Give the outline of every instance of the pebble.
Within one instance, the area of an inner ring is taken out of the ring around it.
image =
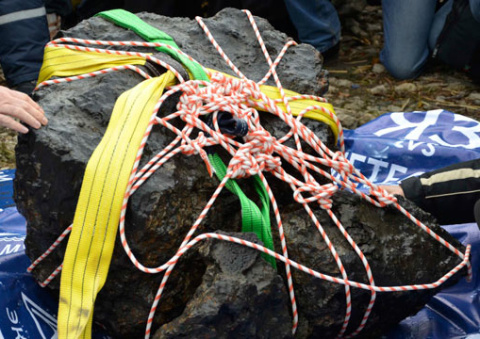
[[[366,26],[367,31],[372,32],[377,32],[382,31],[382,25],[379,23],[367,23]]]
[[[379,63],[375,63],[372,69],[372,71],[376,74],[380,74],[385,72],[386,71],[385,67],[381,64]]]
[[[334,93],[338,91],[338,88],[337,87],[330,84],[328,89],[328,93]]]
[[[372,88],[369,90],[372,94],[377,95],[381,95],[386,93],[387,91],[387,87],[383,84],[376,86]]]
[[[415,84],[411,83],[402,83],[402,84],[395,86],[395,91],[398,93],[402,94],[406,94],[410,93],[415,92],[417,88]]]
[[[335,81],[334,80],[333,84],[338,87],[345,87],[350,88],[352,85],[352,81],[345,79],[339,79]]]
[[[436,90],[440,88],[445,87],[445,84],[443,83],[426,83],[421,85],[422,90]]]
[[[343,128],[350,129],[354,129],[359,126],[359,123],[358,118],[355,113],[355,111],[343,108],[337,108],[336,110],[336,114],[341,123]]]
[[[480,93],[478,92],[473,92],[469,94],[467,98],[468,99],[475,101],[480,101]]]
[[[387,111],[390,112],[398,112],[402,111],[401,107],[394,105],[390,105],[387,107]]]

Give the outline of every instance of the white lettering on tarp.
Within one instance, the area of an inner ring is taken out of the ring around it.
[[[11,245],[13,244],[6,244],[0,252],[0,256],[12,254],[12,253],[16,253],[24,250],[24,245],[22,244],[17,244],[13,246]]]
[[[448,147],[460,147],[468,149],[473,149],[480,148],[480,124],[476,121],[462,115],[454,114],[454,124],[449,124],[443,123],[442,127],[445,133],[439,134],[428,130],[430,126],[435,126],[438,121],[442,121],[440,116],[443,110],[432,110],[424,113],[419,111],[418,114],[425,114],[424,119],[420,121],[413,122],[406,119],[407,116],[416,113],[405,113],[399,112],[391,113],[389,117],[395,126],[388,127],[377,131],[373,134],[376,136],[384,136],[399,131],[406,130],[406,134],[402,137],[404,140],[419,141],[419,139],[427,140],[431,140],[431,143],[425,141],[419,144],[409,142],[408,147],[410,152],[420,145],[424,146],[421,153],[426,156],[432,156],[435,152],[434,144],[437,144]],[[394,144],[399,148],[402,148],[401,141]],[[461,143],[450,139],[464,140],[467,142]],[[442,139],[441,135],[446,136],[448,135],[450,140]],[[465,122],[471,125],[472,126],[465,126]],[[451,114],[446,111],[444,114]]]
[[[391,167],[386,178],[385,177],[384,183],[393,182],[399,182],[405,176],[401,177],[396,177],[395,175],[399,172],[405,174],[406,174],[408,169],[406,167],[394,164],[391,164]]]
[[[456,144],[449,143],[440,138],[438,135],[434,135],[429,138],[441,145],[451,147],[460,147],[470,149],[480,148],[480,135],[477,133],[480,133],[480,124],[473,120],[469,118],[459,115],[455,115],[455,121],[461,121],[474,122],[475,124],[469,127],[465,126],[461,126],[455,125],[451,130],[460,133],[467,139],[468,139],[468,143]]]
[[[17,311],[10,312],[7,306],[6,310],[7,316],[10,322],[14,324],[18,324],[18,316],[16,312]]]
[[[369,157],[353,152],[346,152],[346,158],[366,176],[372,182],[378,184],[392,184],[397,183],[405,178],[408,168],[400,165]]]
[[[431,143],[421,142],[415,142],[412,140],[400,140],[394,143],[395,147],[400,149],[404,148],[404,144],[406,143],[408,152],[409,151],[413,151],[418,147],[422,146],[422,147],[421,151],[424,156],[430,157],[434,155],[435,153],[435,145]]]
[[[13,180],[11,176],[6,174],[3,174],[3,172],[0,172],[0,182],[11,181]]]
[[[373,165],[373,168],[372,173],[369,179],[370,181],[375,182],[377,181],[378,173],[380,172],[381,168],[388,168],[388,163],[384,161],[379,160],[374,158],[369,158],[367,162],[369,164]]]
[[[22,335],[21,332],[23,332],[23,329],[21,328],[13,327],[11,328],[13,332],[16,332],[16,336],[15,339],[28,339]]]
[[[9,311],[8,306],[6,309],[7,317],[13,326],[10,327],[11,331],[15,333],[16,333],[15,339],[28,339],[21,334],[23,332],[23,328],[17,326],[19,323],[19,319],[16,311],[15,310],[11,311]]]
[[[21,294],[25,306],[30,315],[34,321],[38,331],[39,335],[44,339],[53,339],[58,337],[57,328],[57,322],[56,318],[47,312],[34,302],[22,292]],[[45,324],[46,325],[50,330],[45,329]],[[49,331],[51,333],[45,333]]]
[[[424,120],[417,122],[411,122],[405,118],[405,113],[397,112],[390,115],[391,120],[397,125],[376,131],[373,135],[379,136],[383,136],[397,131],[414,128],[414,129],[402,138],[409,140],[418,140],[420,137],[428,127],[436,124],[439,116],[442,110],[434,110],[426,112]]]
[[[347,153],[347,157],[350,162],[353,166],[355,166],[355,162],[358,161],[362,163],[364,163],[366,159],[366,156],[357,153]],[[348,154],[350,155],[349,157]]]

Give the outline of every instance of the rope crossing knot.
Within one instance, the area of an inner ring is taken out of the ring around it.
[[[332,168],[333,169],[339,173],[343,178],[349,177],[351,175],[355,173],[356,169],[344,155],[341,151],[336,151],[338,152],[333,153],[332,159],[330,164]]]
[[[331,183],[320,185],[316,182],[312,181],[314,182],[309,182],[302,186],[296,189],[293,194],[295,201],[301,204],[306,204],[314,202],[317,202],[322,209],[329,210],[332,208],[332,200],[331,198],[335,192],[339,189],[337,185]],[[302,193],[308,193],[311,197],[304,197]]]
[[[232,178],[239,178],[252,176],[264,171],[274,171],[281,166],[281,158],[273,155],[275,148],[276,139],[269,132],[262,128],[257,128],[257,129],[249,133],[245,138],[246,143],[239,148],[230,162],[229,168],[232,173]]]

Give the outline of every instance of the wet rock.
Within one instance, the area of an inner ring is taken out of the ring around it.
[[[117,72],[42,89],[37,96],[50,121],[49,126],[21,137],[17,149],[17,172],[15,184],[17,206],[27,220],[27,254],[33,259],[39,256],[72,221],[87,161],[105,131],[114,102],[119,95],[142,80],[136,73]],[[241,248],[211,240],[211,244],[202,244],[186,253],[178,263],[159,304],[153,327],[157,337],[207,336],[230,337],[232,328],[240,329],[249,337],[289,337],[291,332],[288,294],[285,290],[285,274],[280,262],[278,272],[273,271],[254,250]],[[126,232],[133,251],[141,262],[148,266],[156,266],[170,259],[219,183],[209,176],[200,157],[177,156],[158,171],[131,197],[127,210]],[[440,246],[393,208],[378,209],[345,191],[334,197],[333,210],[366,255],[373,270],[377,286],[434,282],[459,261]],[[142,274],[133,267],[117,239],[107,282],[96,300],[94,320],[102,324],[117,338],[137,338],[142,336],[151,304],[162,277]],[[305,273],[293,270],[300,320],[298,338],[335,338],[346,314],[344,286],[321,281]],[[295,202],[287,185],[272,177],[267,177],[278,200],[291,258],[320,272],[340,277],[338,268],[307,213]],[[248,77],[258,81],[268,69],[244,14],[239,11],[228,9],[205,22],[225,52]],[[284,87],[306,94],[321,95],[326,89],[326,80],[319,55],[310,45],[300,45],[290,50],[277,68]],[[206,66],[232,73],[210,45],[196,22],[183,18],[169,18],[143,13],[143,19],[171,35],[182,49]],[[363,335],[367,337],[375,336],[422,307],[435,290],[385,294],[380,295]],[[201,232],[237,232],[242,228],[238,199],[224,190],[201,226]],[[313,212],[332,240],[351,280],[367,282],[361,262],[324,211],[311,203]],[[133,32],[124,30],[99,18],[91,18],[65,33],[69,36],[107,40],[138,40]],[[275,56],[288,38],[283,34],[274,31],[266,21],[258,19],[258,25],[269,51]],[[142,164],[172,140],[172,134],[156,125],[147,144]],[[347,333],[353,331],[361,321],[370,293],[363,290],[352,289],[354,309]],[[65,249],[59,248],[33,274],[42,281],[62,261]],[[329,148],[335,148],[331,130],[320,122],[303,120]],[[288,128],[265,115],[261,123],[278,138],[288,132]],[[435,225],[426,214],[415,208],[413,213],[463,251],[463,247]],[[249,178],[239,182],[248,195],[255,196]],[[175,109],[173,99],[158,114],[166,114]],[[275,250],[281,252],[279,236],[274,233]],[[58,280],[50,287],[58,289]],[[267,322],[261,325],[259,320],[268,318]],[[256,312],[265,312],[265,318]],[[273,221],[272,230],[277,228]]]

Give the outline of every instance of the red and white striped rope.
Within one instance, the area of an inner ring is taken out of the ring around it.
[[[66,82],[70,82],[83,79],[94,77],[98,75],[110,73],[111,72],[124,70],[129,69],[139,74],[144,78],[148,79],[152,77],[150,76],[138,67],[130,65],[123,65],[125,66],[120,66],[108,68],[97,71],[87,73],[75,76],[68,77],[48,80],[42,82],[36,86],[35,90],[38,90],[43,87],[49,86],[54,84],[58,84]]]
[[[73,224],[72,224],[66,228],[62,233],[48,249],[38,258],[30,265],[27,269],[28,272],[32,272],[33,269],[50,254],[51,254],[56,247],[62,242],[67,235],[71,232]]]
[[[233,64],[217,43],[201,19],[197,20],[221,56],[242,79],[229,78],[218,72],[207,71],[212,82],[194,80],[180,83],[164,93],[155,107],[137,154],[123,201],[119,224],[119,231],[122,245],[131,261],[138,269],[148,273],[165,272],[148,316],[145,338],[149,337],[155,312],[169,277],[180,257],[199,241],[210,238],[233,242],[268,254],[285,263],[288,288],[292,306],[294,334],[298,324],[298,316],[291,271],[292,267],[323,280],[345,285],[346,299],[346,314],[339,336],[345,336],[352,308],[350,287],[371,290],[371,297],[361,323],[348,337],[356,335],[364,328],[375,302],[376,292],[394,292],[436,288],[466,265],[471,276],[471,268],[469,263],[470,245],[464,254],[423,224],[397,203],[395,198],[368,181],[344,156],[342,126],[332,111],[318,105],[313,105],[304,110],[296,118],[291,115],[290,101],[305,99],[326,102],[323,98],[305,95],[287,97],[275,70],[288,48],[296,43],[287,42],[276,59],[272,62],[251,14],[246,12],[269,66],[269,72],[257,83],[247,79]],[[199,154],[205,163],[210,175],[214,172],[203,147],[220,144],[232,157],[225,176],[190,229],[176,253],[169,261],[157,267],[146,267],[138,261],[129,247],[125,232],[126,210],[130,196],[160,167],[174,156],[182,153],[186,155]],[[331,197],[340,187],[348,189],[379,208],[392,204],[424,231],[459,257],[462,261],[436,282],[427,284],[396,286],[376,286],[368,260],[331,210]],[[212,233],[202,234],[194,238],[195,233],[225,186],[228,180],[257,174],[261,178],[271,201],[278,228],[282,251],[281,255],[261,246],[238,238]],[[342,279],[320,273],[289,259],[286,241],[279,209],[269,183],[262,174],[266,171],[288,183],[297,202],[302,204],[329,248],[341,272]],[[310,208],[308,203],[318,203],[328,214],[362,261],[368,278],[368,285],[349,280],[340,258],[328,236]],[[313,132],[301,123],[302,116],[314,109],[321,110],[332,118],[338,127],[341,152],[334,152],[327,148]],[[155,59],[143,53],[99,49],[58,43],[58,42],[116,46],[173,47],[161,43],[123,42],[62,38],[51,43],[55,46],[89,52],[140,56]],[[139,162],[154,124],[160,124],[178,136],[139,171]],[[227,111],[237,118],[246,120],[249,132],[241,143],[220,132],[216,118],[217,111]],[[290,126],[291,132],[279,140],[272,136],[261,126],[258,111],[252,107],[257,107],[276,116]],[[175,112],[164,117],[157,117],[157,112],[165,100],[177,91],[182,93]],[[273,100],[260,91],[260,85],[266,82],[271,75],[274,79],[281,95],[280,99]],[[285,171],[281,166],[281,159],[286,161],[302,174],[303,181]],[[66,235],[67,229],[48,251],[32,264],[32,269],[51,252]],[[333,183],[321,185],[315,181],[310,171],[323,175]],[[316,156],[304,153],[299,140],[305,141],[315,152]],[[204,123],[200,118],[213,113],[213,128]],[[179,118],[186,124],[181,130],[168,121]],[[284,142],[293,135],[295,139],[296,149],[285,146]],[[359,182],[370,187],[370,196],[357,189]],[[340,174],[337,178],[317,165],[330,167]],[[61,270],[61,264],[45,282],[51,281]],[[190,136],[195,129],[202,130],[195,139]],[[66,81],[83,79],[77,75]],[[286,113],[278,106],[285,105]],[[177,49],[180,54],[193,59]]]
[[[469,261],[471,249],[471,245],[467,245],[464,257],[461,262],[436,281],[430,283],[395,286],[384,286],[372,285],[346,279],[341,279],[325,274],[321,273],[285,257],[260,245],[248,241],[243,239],[216,233],[203,233],[193,239],[178,251],[176,255],[171,258],[167,263],[169,267],[176,264],[181,256],[200,241],[211,238],[235,243],[252,248],[256,250],[267,254],[281,261],[286,262],[288,261],[291,266],[297,269],[320,279],[334,283],[346,285],[366,290],[378,292],[397,292],[412,291],[437,288],[467,265]]]

